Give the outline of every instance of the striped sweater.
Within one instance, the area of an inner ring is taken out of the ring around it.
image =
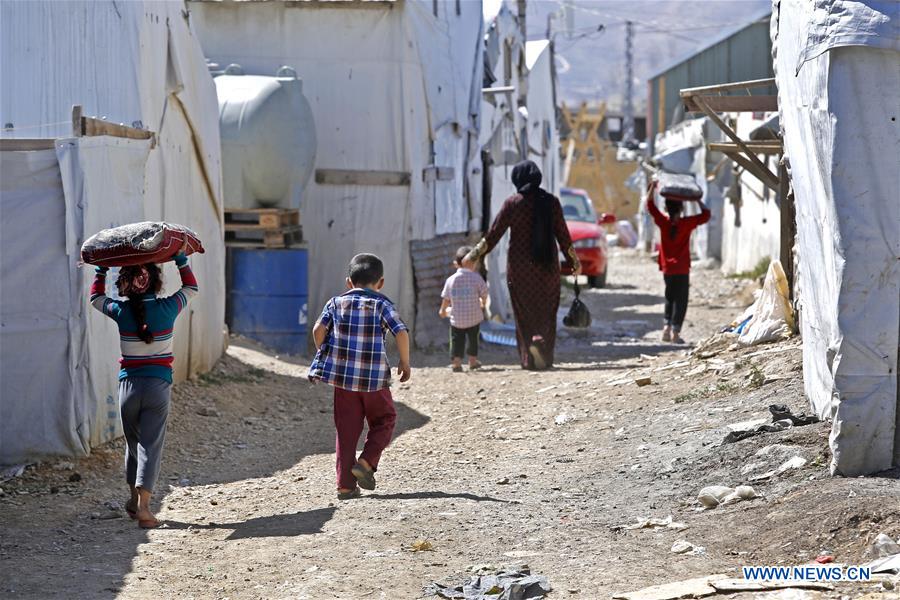
[[[98,269],[91,290],[90,302],[93,306],[118,324],[122,356],[119,379],[135,376],[160,378],[172,383],[172,366],[174,359],[172,352],[174,323],[179,314],[199,291],[197,282],[184,255],[176,258],[183,287],[173,295],[165,298],[157,298],[154,293],[144,294],[141,299],[145,304],[146,323],[153,334],[153,341],[148,345],[137,336],[138,326],[130,305],[132,300],[116,301],[105,295],[106,271]]]

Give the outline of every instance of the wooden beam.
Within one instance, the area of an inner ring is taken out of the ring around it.
[[[99,136],[103,135],[130,139],[143,140],[152,140],[154,137],[154,133],[150,131],[131,127],[102,120],[91,117],[83,117],[83,135],[88,136]]]
[[[52,138],[0,138],[0,151],[34,151],[51,149],[55,148],[55,144],[56,140]]]
[[[771,95],[743,96],[710,96],[704,95],[703,97],[709,107],[717,112],[774,112],[778,110],[778,101],[777,96]],[[685,108],[688,112],[703,112],[695,101],[697,95],[682,96]]]
[[[680,89],[680,94],[682,98],[687,96],[717,94],[721,92],[770,86],[775,84],[775,78],[765,78],[767,79],[750,80],[746,81],[689,88]]]
[[[723,121],[721,117],[706,104],[704,97],[698,95],[695,100],[701,109],[733,142],[737,144],[746,155],[746,159],[756,167],[757,176],[763,175],[760,179],[764,182],[775,182],[774,188],[771,184],[772,189],[777,192],[777,176],[749,149],[744,141]]]
[[[72,125],[73,137],[80,137],[84,135],[83,122],[83,107],[80,105],[73,105],[72,110]]]
[[[793,200],[793,194],[790,189],[789,178],[783,159],[779,164],[779,186],[778,190],[780,215],[780,260],[787,279],[789,291],[789,299],[792,303],[794,299],[794,291],[795,275],[793,249],[796,234],[795,213],[795,208]]]
[[[783,143],[779,140],[765,140],[755,141],[751,140],[745,142],[746,147],[750,149],[754,154],[783,154]],[[741,149],[737,144],[724,142],[710,142],[707,145],[709,151],[726,153],[731,152],[739,152]]]
[[[317,184],[334,185],[357,185],[380,186],[406,186],[410,184],[411,176],[410,172],[400,172],[368,170],[324,169],[315,169],[315,180]]]
[[[750,161],[747,156],[739,152],[726,152],[725,154],[744,168],[748,172],[756,177],[765,185],[771,189],[777,194],[779,190],[779,182],[777,177],[767,168],[759,169],[757,165]]]

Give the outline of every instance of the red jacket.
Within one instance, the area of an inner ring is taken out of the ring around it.
[[[676,275],[689,274],[691,266],[690,249],[690,238],[694,229],[710,220],[711,214],[708,208],[704,207],[700,215],[681,217],[675,225],[675,236],[671,235],[672,224],[668,216],[661,212],[651,197],[647,202],[647,209],[660,229],[661,245],[659,260],[660,270],[666,275]]]

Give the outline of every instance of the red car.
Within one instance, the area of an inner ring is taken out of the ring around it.
[[[582,274],[588,277],[589,286],[599,288],[606,286],[608,253],[605,225],[617,222],[614,215],[604,213],[598,218],[592,201],[585,190],[574,188],[561,188],[560,197],[564,217],[578,257],[582,265]],[[571,270],[563,267],[563,274],[570,274]]]

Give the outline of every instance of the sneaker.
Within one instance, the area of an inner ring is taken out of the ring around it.
[[[360,487],[367,490],[374,490],[376,486],[376,481],[374,475],[374,471],[368,469],[360,463],[356,463],[351,469],[352,473],[357,480]]]
[[[452,372],[456,373],[460,373],[463,372],[463,367],[460,365],[451,365],[450,367]]]
[[[662,341],[664,342],[668,342],[672,341],[672,330],[670,326],[666,326],[663,331],[662,334]]]
[[[679,332],[675,331],[672,335],[672,342],[676,344],[684,344],[685,340],[681,337]]]
[[[481,368],[482,366],[483,365],[479,362],[477,360],[474,364],[470,364],[469,367],[470,370],[476,370]]]

